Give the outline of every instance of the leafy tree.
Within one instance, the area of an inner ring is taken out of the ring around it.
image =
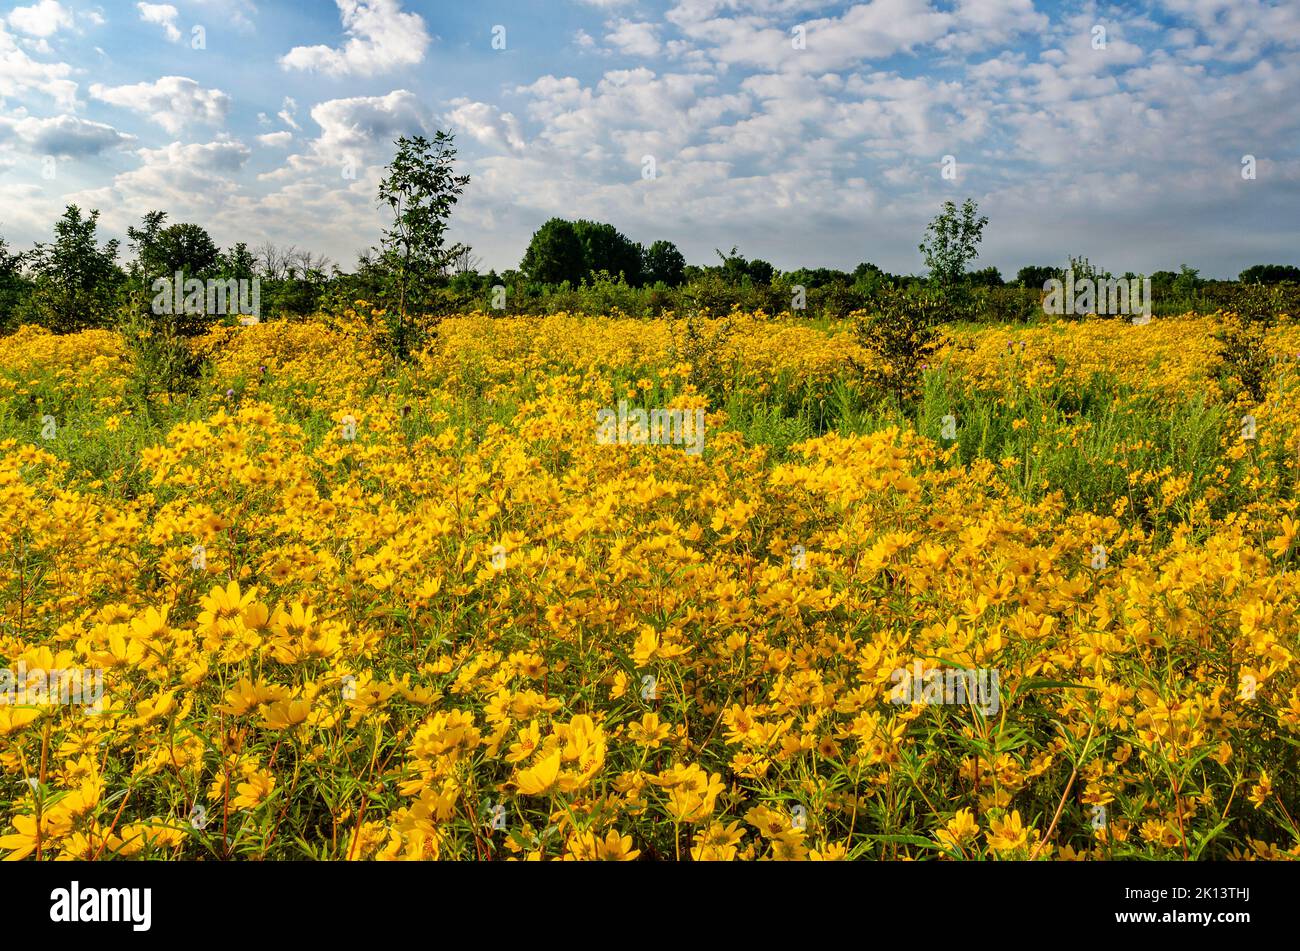
[[[790,285],[800,285],[809,290],[833,284],[847,285],[853,282],[853,276],[841,270],[821,267],[817,268],[801,268],[785,273],[782,278]]]
[[[1042,290],[1048,282],[1061,277],[1061,269],[1049,266],[1029,265],[1021,268],[1017,273],[1015,283],[1021,287]]]
[[[21,253],[11,253],[4,238],[0,235],[0,332],[7,332],[17,327],[19,306],[28,294],[29,284],[22,272],[22,267],[25,256]]]
[[[861,262],[854,269],[851,276],[854,283],[863,282],[873,284],[883,279],[887,280],[890,276],[878,266],[870,262]]]
[[[144,229],[128,228],[128,237],[132,240],[136,255],[133,269],[149,283],[162,276],[172,280],[177,272],[182,273],[186,281],[192,278],[204,280],[215,274],[221,252],[205,229],[196,224],[182,223],[161,227],[165,214],[161,212],[152,212],[146,216]]]
[[[942,336],[937,327],[947,312],[948,306],[942,295],[929,288],[922,288],[915,292],[888,290],[882,293],[877,311],[869,315],[860,315],[854,320],[853,333],[856,340],[872,359],[864,366],[851,361],[867,384],[888,394],[901,407],[914,400],[918,394],[925,367],[942,344]]]
[[[219,255],[216,264],[216,269],[222,278],[242,280],[250,280],[256,276],[257,262],[255,255],[244,242],[239,242],[227,251]]]
[[[34,282],[31,304],[38,322],[56,332],[68,332],[107,325],[123,275],[116,263],[119,242],[111,239],[101,247],[97,239],[98,209],[83,217],[77,205],[69,205],[54,227],[54,242],[38,243],[30,254],[30,264]]]
[[[1198,270],[1183,264],[1180,268],[1179,275],[1173,280],[1172,289],[1177,297],[1185,298],[1193,296],[1204,282],[1200,279]]]
[[[453,134],[438,130],[431,141],[421,136],[400,136],[396,142],[396,153],[378,190],[378,200],[389,207],[393,215],[393,227],[385,231],[381,247],[381,258],[396,289],[396,312],[389,324],[389,342],[395,354],[404,358],[412,348],[414,332],[408,317],[409,306],[423,307],[435,277],[442,275],[465,250],[461,244],[446,245],[446,232],[453,208],[469,181],[469,176],[454,174],[455,151]]]
[[[650,283],[662,283],[670,287],[680,286],[684,281],[685,259],[674,243],[664,240],[657,240],[644,252],[643,267],[645,280]]]
[[[1264,401],[1270,370],[1270,353],[1267,341],[1269,331],[1275,323],[1280,303],[1277,288],[1246,284],[1237,288],[1219,323],[1214,335],[1219,344],[1220,378],[1229,393],[1245,391],[1255,403]]]
[[[583,249],[583,278],[603,271],[613,276],[622,274],[629,284],[640,284],[643,265],[641,248],[610,224],[579,219],[572,224]]]
[[[1150,276],[1153,296],[1165,296],[1171,293],[1175,281],[1179,275],[1175,272],[1164,270],[1153,272]]]
[[[532,236],[520,267],[530,280],[544,284],[560,284],[567,281],[572,286],[576,286],[586,274],[586,262],[584,246],[573,223],[562,218],[553,218],[542,224]]]
[[[1295,282],[1300,283],[1300,267],[1288,265],[1268,264],[1249,267],[1241,272],[1238,279],[1242,284],[1273,284],[1285,282]]]
[[[752,283],[756,285],[769,285],[775,272],[774,266],[768,262],[758,259],[748,261],[747,274]]]
[[[969,273],[968,278],[972,286],[981,287],[999,287],[1005,285],[1003,279],[999,270],[993,266]]]
[[[755,285],[768,285],[776,271],[770,263],[758,259],[747,260],[734,245],[729,254],[718,249],[714,250],[722,262],[721,271],[724,281],[734,287],[741,287],[747,283]]]
[[[966,199],[959,211],[953,201],[945,201],[940,214],[927,226],[926,235],[919,247],[930,274],[931,281],[945,287],[957,284],[965,273],[967,265],[978,256],[978,247],[989,218],[978,215],[978,205],[973,199]]]

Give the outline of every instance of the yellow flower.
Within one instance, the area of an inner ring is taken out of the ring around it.
[[[660,723],[658,715],[653,712],[647,712],[639,722],[635,722],[628,727],[627,734],[632,740],[640,745],[655,748],[659,746],[661,741],[669,735],[670,731],[669,725]]]
[[[1008,852],[1025,847],[1028,841],[1028,830],[1023,826],[1020,814],[1017,809],[1008,816],[992,820],[990,824],[990,829],[985,834],[990,848],[998,852]]]
[[[250,809],[255,807],[263,801],[270,795],[276,784],[274,775],[266,771],[258,770],[252,772],[247,776],[246,781],[237,785],[238,795],[231,800],[231,807],[238,809]]]
[[[959,849],[966,842],[974,838],[979,833],[979,827],[969,809],[962,808],[958,810],[952,819],[936,835],[940,842],[951,847]]]
[[[557,748],[530,768],[519,771],[516,776],[516,782],[519,792],[524,795],[543,795],[555,791],[561,763],[561,751]]]

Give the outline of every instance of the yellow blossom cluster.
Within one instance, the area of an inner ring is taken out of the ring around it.
[[[1294,500],[1300,385],[1266,405],[1236,404],[1215,445],[1241,465],[1201,474],[1228,499],[1231,479],[1253,480],[1252,503],[1225,513],[1206,502],[1158,525],[1126,503],[1094,512],[1056,491],[1028,497],[1001,465],[904,426],[814,435],[781,454],[746,437],[701,387],[681,321],[490,317],[447,319],[418,360],[393,368],[354,327],[277,321],[217,331],[200,345],[213,359],[207,390],[151,437],[125,441],[103,417],[125,415],[121,344],[104,331],[56,338],[26,329],[0,342],[0,405],[24,419],[34,379],[64,402],[58,436],[0,439],[0,659],[29,678],[71,669],[103,671],[102,696],[32,703],[31,689],[0,691],[0,849],[7,858],[674,859],[1279,858],[1300,856],[1295,790],[1284,781],[1300,744],[1300,609]],[[954,331],[941,359],[971,389],[1013,396],[1024,388],[1082,384],[1101,372],[1170,402],[1192,387],[1221,402],[1209,318],[1184,317],[1136,327],[1116,321]],[[846,331],[737,314],[725,332],[708,322],[734,391],[845,378],[862,354]],[[695,456],[674,445],[601,444],[595,414],[619,400],[706,409],[705,452]],[[1191,477],[1173,470],[1151,476],[1177,509]],[[1286,325],[1271,340],[1280,355],[1300,349]],[[1235,416],[1257,416],[1258,435],[1242,440]]]

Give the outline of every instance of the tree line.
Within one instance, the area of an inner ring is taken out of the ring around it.
[[[950,318],[1030,320],[1039,312],[1043,285],[1074,267],[1098,278],[1111,276],[1080,257],[1060,266],[1028,265],[1007,281],[995,266],[971,270],[986,221],[973,202],[946,203],[927,229],[920,248],[928,272],[924,275],[891,274],[867,261],[850,270],[810,266],[782,272],[765,260],[748,257],[737,247],[715,250],[716,261],[690,265],[673,241],[660,239],[642,246],[608,222],[551,218],[534,232],[516,269],[484,271],[470,247],[446,242],[452,211],[470,177],[456,174],[453,136],[440,131],[431,138],[401,137],[376,199],[393,214],[378,246],[361,253],[350,271],[322,255],[293,246],[237,244],[222,250],[200,224],[169,221],[165,211],[150,211],[127,232],[127,247],[99,235],[99,212],[69,205],[54,226],[52,238],[23,253],[13,252],[0,234],[0,333],[29,322],[59,332],[118,325],[133,315],[146,325],[151,281],[177,273],[200,280],[260,280],[263,317],[295,317],[369,301],[386,313],[394,351],[405,353],[418,343],[415,315],[439,316],[470,311],[527,314],[566,311],[647,316],[745,310],[839,318],[872,306],[886,291],[942,287]],[[1207,281],[1188,266],[1149,274],[1156,303],[1168,310],[1213,309],[1230,296],[1233,282]],[[1300,267],[1263,263],[1242,271],[1239,284],[1300,285]],[[181,314],[164,332],[183,337],[195,332],[208,315]]]

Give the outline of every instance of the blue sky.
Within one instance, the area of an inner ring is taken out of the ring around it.
[[[208,227],[218,242],[296,244],[352,267],[358,251],[377,242],[383,221],[373,195],[397,134],[451,128],[471,184],[456,213],[454,231],[490,268],[516,266],[533,228],[553,215],[609,220],[635,240],[671,239],[699,264],[733,245],[784,268],[872,261],[892,271],[920,272],[920,232],[943,200],[975,197],[990,220],[979,265],[998,265],[1009,278],[1022,263],[1061,263],[1079,253],[1117,273],[1194,265],[1206,276],[1230,277],[1252,263],[1300,263],[1300,55],[1300,5],[1292,0],[1155,0],[1117,5],[1016,0],[879,0],[858,4],[786,0],[551,0],[545,3],[436,3],[425,0],[172,0],[166,3],[36,0],[0,5],[0,234],[20,248],[45,238],[66,202],[100,209],[105,232],[116,237],[153,207]],[[1242,176],[1244,157],[1253,156],[1254,178]]]

